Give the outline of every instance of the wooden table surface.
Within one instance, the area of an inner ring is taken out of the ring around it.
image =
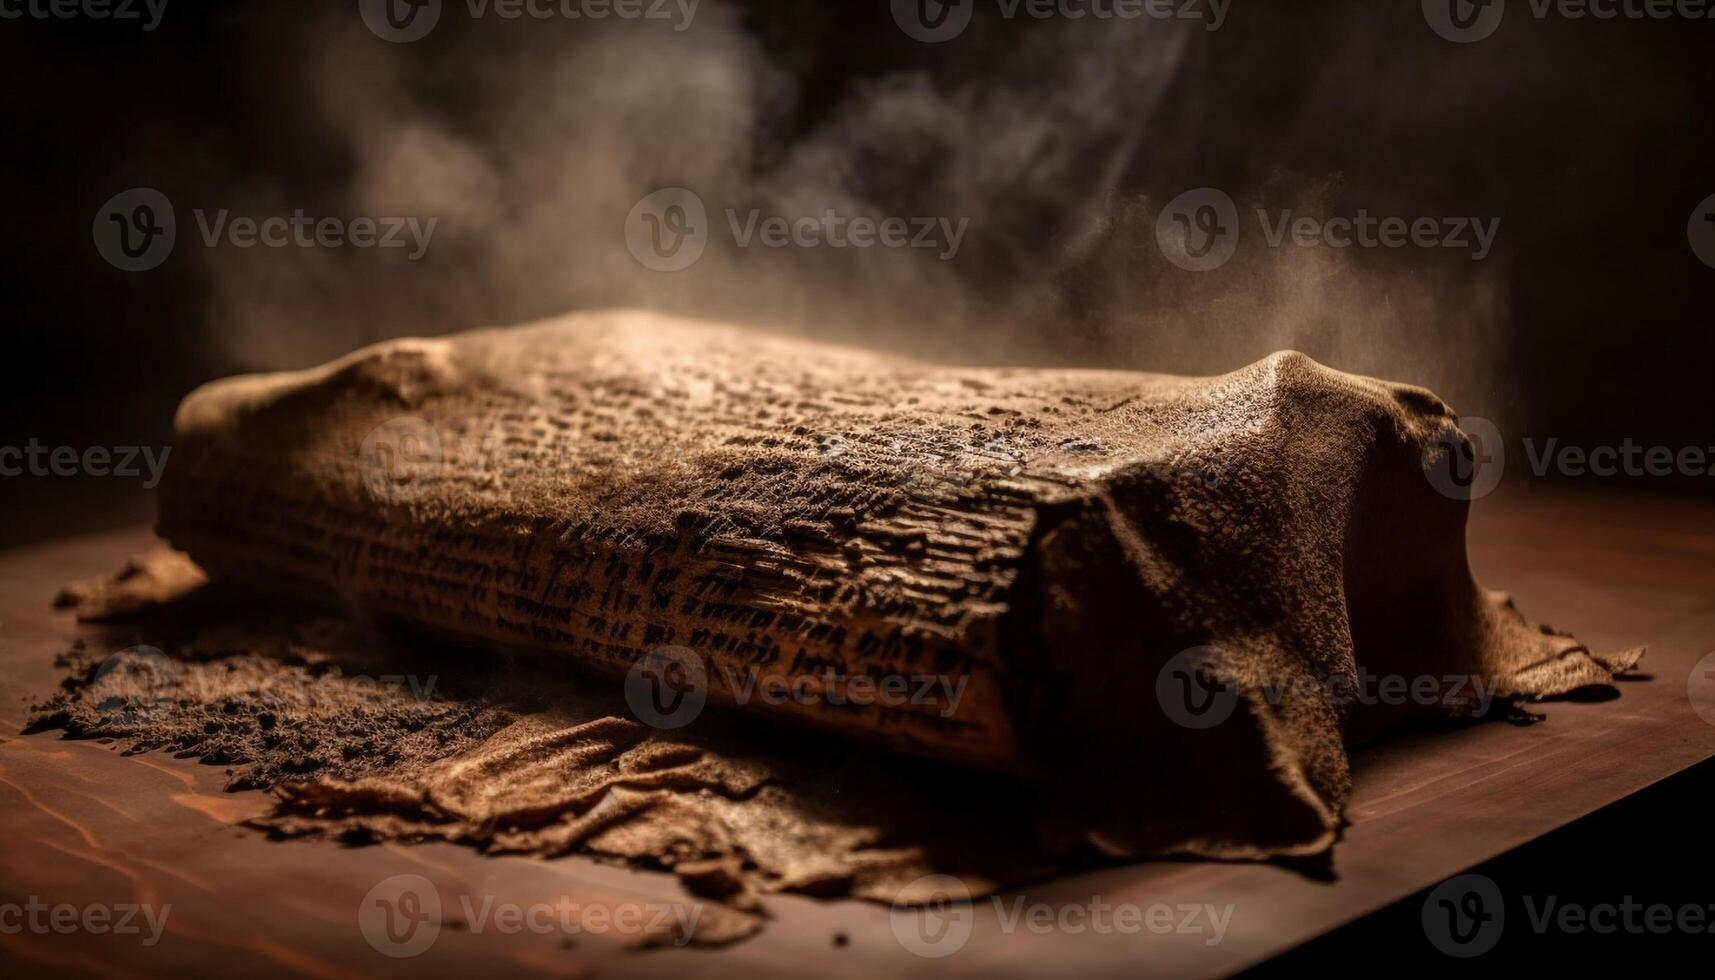
[[[1687,684],[1708,684],[1705,703],[1715,705],[1715,679],[1692,669],[1715,648],[1715,503],[1561,490],[1503,491],[1478,503],[1470,535],[1479,579],[1511,590],[1528,616],[1573,631],[1598,651],[1649,644],[1645,679],[1626,683],[1618,701],[1543,705],[1546,724],[1488,724],[1449,733],[1404,737],[1358,752],[1350,828],[1336,850],[1331,882],[1276,866],[1177,862],[1142,863],[1054,881],[968,909],[972,938],[944,959],[917,956],[897,939],[891,910],[866,903],[777,896],[767,900],[775,919],[761,936],[728,949],[630,952],[624,936],[446,927],[420,956],[393,959],[378,952],[360,931],[358,909],[371,889],[395,875],[417,874],[434,883],[448,919],[470,906],[690,902],[672,877],[572,859],[489,857],[449,844],[347,848],[321,842],[274,842],[235,824],[268,808],[264,794],[224,794],[222,770],[160,755],[123,756],[115,746],[19,733],[28,706],[60,679],[51,661],[76,630],[48,601],[63,581],[108,571],[151,541],[146,530],[100,534],[0,554],[0,903],[171,905],[160,942],[146,947],[138,935],[12,931],[0,913],[0,974],[142,975],[235,972],[261,976],[508,973],[554,975],[759,977],[764,975],[1127,976],[1222,975],[1260,961],[1552,830],[1715,754],[1715,727],[1696,714]],[[1096,931],[1068,918],[1069,928],[1005,927],[1019,898],[1054,910],[1195,905],[1231,910],[1225,933]]]

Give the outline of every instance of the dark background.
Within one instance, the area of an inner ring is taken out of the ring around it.
[[[1568,932],[1554,925],[1538,932],[1531,915],[1541,916],[1549,902],[1591,908],[1631,899],[1644,906],[1701,907],[1706,924],[1713,912],[1709,884],[1715,860],[1702,844],[1711,785],[1715,785],[1715,766],[1705,762],[1465,872],[1490,878],[1502,894],[1504,922],[1499,942],[1480,956],[1461,959],[1445,955],[1427,940],[1423,917],[1428,888],[1329,933],[1242,975],[1255,978],[1311,976],[1349,971],[1359,952],[1383,957],[1410,976],[1459,972],[1484,976],[1517,976],[1565,967],[1584,975],[1653,971],[1671,963],[1700,961],[1715,944],[1715,932],[1594,931]]]
[[[1493,39],[1457,46],[1433,34],[1416,2],[1234,3],[1223,28],[1163,41],[1160,26],[1002,20],[983,2],[971,30],[951,44],[920,45],[901,33],[883,2],[703,4],[692,32],[657,31],[623,55],[590,23],[470,20],[455,2],[429,39],[395,46],[365,34],[353,2],[173,0],[158,31],[102,21],[0,20],[0,72],[6,93],[8,218],[0,235],[4,324],[0,445],[165,445],[175,401],[197,383],[235,371],[306,366],[382,337],[453,330],[614,304],[662,306],[975,362],[1062,363],[1212,374],[1293,345],[1333,365],[1425,383],[1508,433],[1579,444],[1715,445],[1710,392],[1715,276],[1688,248],[1686,222],[1715,184],[1715,21],[1538,20],[1517,0]],[[885,214],[971,215],[970,241],[956,260],[927,267],[920,256],[724,255],[666,280],[630,263],[619,229],[638,192],[678,182],[714,198],[819,212],[832,188]],[[1247,206],[1292,207],[1301,212],[1500,217],[1496,253],[1484,262],[1414,249],[1283,256],[1247,239],[1231,266],[1198,276],[1169,267],[1150,237],[1161,204],[1193,186],[1219,186]],[[419,264],[374,251],[230,254],[196,246],[192,206],[254,214],[382,214],[399,202],[442,217],[432,254]],[[0,477],[0,542],[12,543],[146,518],[151,503],[136,479]],[[106,199],[132,186],[158,187],[179,205],[179,247],[160,269],[126,274],[104,263],[91,243],[91,221]],[[1661,492],[1708,492],[1708,477],[1636,480]]]

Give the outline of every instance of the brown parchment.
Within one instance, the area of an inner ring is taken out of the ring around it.
[[[963,696],[857,708],[794,700],[749,708],[932,758],[1066,784],[1100,845],[1122,855],[1173,850],[1228,857],[1317,852],[1330,845],[1349,786],[1344,737],[1396,719],[1316,693],[1328,679],[1368,673],[1483,677],[1506,695],[1545,695],[1607,680],[1611,669],[1571,639],[1538,629],[1471,580],[1462,539],[1467,502],[1439,488],[1424,467],[1463,445],[1448,408],[1425,390],[1338,373],[1290,352],[1211,380],[1110,371],[962,370],[644,312],[612,312],[371,348],[315,371],[221,381],[189,396],[177,416],[174,466],[161,487],[160,533],[214,576],[301,584],[376,617],[483,647],[531,651],[595,675],[619,678],[655,649],[691,650],[704,666],[712,701],[737,702],[744,676],[955,678]],[[1211,650],[1196,672],[1238,692],[1234,721],[1199,730],[1161,710],[1155,690],[1171,658]]]
[[[988,772],[1009,787],[984,805],[1030,828],[1012,855],[1066,854],[1077,840],[1115,857],[1178,853],[1237,859],[1324,854],[1336,839],[1350,786],[1347,745],[1421,718],[1474,717],[1503,704],[1604,684],[1640,654],[1597,657],[1570,637],[1528,622],[1503,595],[1478,588],[1465,561],[1465,502],[1447,468],[1468,446],[1447,406],[1423,389],[1339,373],[1289,352],[1215,379],[1100,371],[950,368],[652,313],[618,311],[369,348],[319,370],[224,380],[193,393],[180,408],[158,530],[217,581],[335,601],[358,620],[456,645],[477,666],[515,655],[614,698],[664,651],[694,663],[715,717],[758,717],[768,724],[717,751],[698,723],[679,732],[650,729],[624,710],[580,716],[548,703],[423,766],[329,767],[307,782],[283,779],[279,832],[441,836],[501,849],[606,853],[680,867],[688,883],[737,896],[782,887],[887,897],[937,860],[866,853],[912,834],[866,828],[835,846],[849,815],[805,817],[823,787],[736,760],[779,750],[796,726],[881,748],[882,770]],[[1492,695],[1397,703],[1338,696],[1376,676],[1438,679]],[[858,705],[832,697],[858,679],[908,678],[913,697]],[[1175,685],[1224,707],[1216,724],[1174,708]],[[762,676],[796,684],[811,695],[767,702],[748,683]],[[78,694],[55,709],[76,727]],[[832,863],[806,872],[806,855],[826,852]]]

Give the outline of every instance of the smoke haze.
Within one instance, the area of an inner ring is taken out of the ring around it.
[[[1504,248],[1478,263],[1465,254],[1358,255],[1355,249],[1267,244],[1256,211],[1441,217],[1472,212],[1398,181],[1350,180],[1345,168],[1279,169],[1331,137],[1361,159],[1374,153],[1320,121],[1321,106],[1356,94],[1431,118],[1423,93],[1390,88],[1386,77],[1422,67],[1396,63],[1375,83],[1372,45],[1386,18],[1347,19],[1304,92],[1297,133],[1264,133],[1270,153],[1248,145],[1243,120],[1215,115],[1229,66],[1202,23],[1154,20],[977,21],[955,45],[919,45],[900,34],[893,63],[852,77],[834,93],[814,93],[816,44],[764,41],[757,11],[704,0],[687,31],[654,21],[469,21],[451,4],[434,36],[405,46],[380,42],[350,10],[257,29],[292,50],[289,79],[277,79],[302,127],[347,171],[324,187],[281,187],[271,172],[234,180],[219,196],[235,213],[405,215],[437,219],[436,238],[424,258],[324,249],[199,249],[212,288],[207,337],[244,370],[304,365],[389,335],[435,332],[609,305],[651,306],[963,361],[1085,363],[1199,373],[1229,370],[1278,348],[1295,347],[1346,368],[1487,393],[1506,339]],[[952,258],[914,248],[739,247],[728,225],[760,216],[816,217],[967,219],[969,234]],[[1189,273],[1167,262],[1154,243],[1157,213],[1177,192],[1219,186],[1238,202],[1242,241],[1233,262],[1211,273]],[[666,274],[642,266],[625,247],[624,222],[640,198],[666,186],[689,187],[708,205],[708,251],[693,268]],[[1243,9],[1232,11],[1226,30],[1245,30]]]

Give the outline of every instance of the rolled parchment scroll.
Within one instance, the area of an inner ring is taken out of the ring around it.
[[[1528,624],[1503,596],[1477,588],[1465,559],[1461,455],[1470,449],[1447,407],[1425,390],[1335,372],[1291,352],[1214,379],[1103,371],[954,368],[646,312],[622,311],[370,347],[318,370],[221,380],[190,395],[178,413],[172,463],[161,489],[160,532],[215,577],[293,586],[346,602],[373,617],[490,650],[546,656],[613,684],[648,680],[640,713],[667,716],[686,696],[734,706],[956,764],[1003,770],[1076,798],[1086,836],[1116,854],[1177,850],[1228,857],[1319,852],[1334,838],[1349,785],[1346,745],[1416,714],[1474,714],[1495,699],[1550,695],[1606,681],[1636,655],[1601,660],[1570,638]],[[1418,685],[1404,701],[1376,693],[1388,677]]]

